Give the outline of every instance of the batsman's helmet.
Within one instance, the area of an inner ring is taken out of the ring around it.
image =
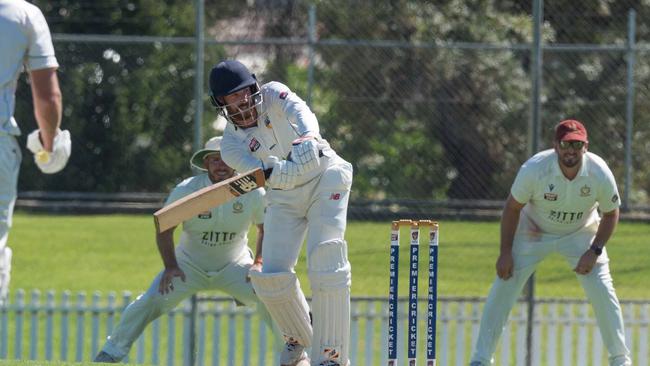
[[[256,125],[259,115],[255,108],[262,104],[262,96],[255,75],[250,72],[243,64],[235,60],[226,60],[219,63],[211,69],[209,78],[210,98],[212,104],[217,108],[217,112],[221,114],[230,122],[239,127],[246,128]],[[226,105],[218,100],[228,95],[239,91],[245,88],[249,88],[251,92],[247,102],[248,106],[242,106],[241,101]]]

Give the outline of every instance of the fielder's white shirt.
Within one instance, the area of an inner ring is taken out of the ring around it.
[[[257,168],[268,168],[267,161],[269,156],[275,156],[282,160],[286,159],[296,138],[309,134],[319,138],[319,146],[326,157],[336,155],[326,141],[321,138],[317,119],[305,102],[285,85],[278,82],[270,82],[261,86],[262,104],[258,111],[260,117],[259,126],[244,129],[235,127],[232,123],[228,123],[224,132],[221,148],[222,158],[230,166],[239,171],[246,171]],[[303,181],[307,181],[320,174],[320,170],[314,170],[299,178]]]
[[[572,233],[599,220],[597,208],[604,212],[609,212],[619,207],[620,203],[619,195],[614,177],[604,160],[595,154],[588,152],[584,154],[580,170],[574,180],[568,180],[561,171],[558,160],[558,155],[552,148],[538,153],[525,162],[520,169],[511,189],[511,194],[516,201],[525,205],[521,212],[520,221],[527,222],[530,230],[536,231],[547,234],[564,235]]]
[[[230,263],[240,258],[242,251],[247,250],[248,239],[247,235],[251,224],[262,224],[264,220],[265,204],[265,189],[258,189],[240,196],[225,204],[202,213],[195,217],[184,222],[183,228],[177,250],[181,250],[201,269],[207,272],[215,272],[220,270]],[[187,195],[212,184],[207,173],[205,173],[187,179],[177,185],[168,198],[165,206]]]
[[[15,92],[19,75],[25,67],[28,71],[55,67],[58,67],[49,29],[45,19],[39,8],[23,0],[0,0],[0,134],[20,135],[20,130],[13,116],[15,105]]]

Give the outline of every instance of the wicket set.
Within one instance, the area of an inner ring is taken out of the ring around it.
[[[429,264],[427,322],[426,357],[426,366],[436,366],[435,346],[436,338],[437,281],[438,251],[438,223],[430,220],[419,220],[401,219],[392,222],[391,229],[390,262],[388,310],[388,366],[397,366],[398,316],[398,292],[400,228],[404,226],[410,226],[410,249],[408,315],[408,329],[407,348],[408,366],[417,366],[418,300],[419,247],[420,228],[429,227]]]

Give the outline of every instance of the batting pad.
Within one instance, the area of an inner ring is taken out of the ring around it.
[[[256,293],[267,309],[285,337],[291,337],[298,341],[302,346],[307,347],[311,346],[312,336],[312,330],[309,313],[309,306],[303,293],[295,273],[291,272],[270,273],[250,272],[251,281]]]
[[[337,361],[341,365],[347,365],[349,355],[351,266],[347,259],[347,246],[344,240],[334,240],[318,244],[313,250],[309,258],[309,276],[312,288],[312,309],[314,325],[313,329],[314,335],[312,351],[312,360],[317,360],[316,364],[329,360]]]

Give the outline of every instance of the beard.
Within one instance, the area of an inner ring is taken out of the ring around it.
[[[580,156],[576,154],[574,155],[567,155],[561,156],[560,160],[561,164],[565,166],[565,167],[572,168],[578,165],[581,161]]]
[[[257,120],[257,112],[254,107],[252,107],[247,104],[246,105],[240,106],[238,110],[230,114],[230,119],[231,117],[232,122],[239,126],[244,128],[253,126],[257,123],[256,118]]]

